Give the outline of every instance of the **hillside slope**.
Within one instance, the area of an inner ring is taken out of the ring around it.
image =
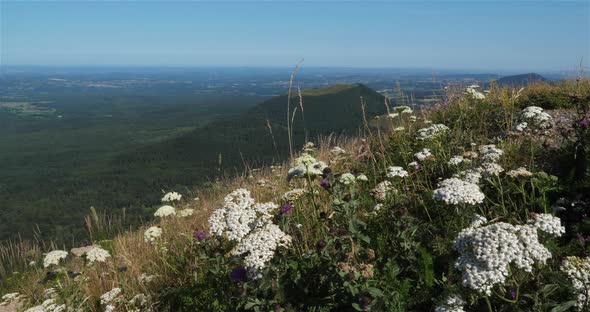
[[[540,75],[536,73],[528,73],[524,74],[505,76],[500,78],[495,82],[500,86],[524,86],[530,84],[528,83],[546,81],[547,79]]]

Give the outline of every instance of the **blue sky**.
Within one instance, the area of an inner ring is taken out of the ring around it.
[[[384,67],[414,67],[444,69],[527,70],[544,71],[573,69],[581,60],[590,61],[590,1],[395,1],[260,1],[209,2],[197,1],[164,2],[150,1],[14,1],[0,0],[1,52],[1,65],[44,65],[223,66],[291,66],[304,56],[306,66]]]

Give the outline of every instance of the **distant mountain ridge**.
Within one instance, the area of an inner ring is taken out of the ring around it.
[[[547,81],[547,79],[540,75],[536,73],[527,73],[525,74],[513,75],[501,77],[495,81],[499,86],[523,86],[533,82],[543,81]]]

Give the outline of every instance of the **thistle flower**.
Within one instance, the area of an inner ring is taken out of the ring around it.
[[[202,231],[197,231],[194,233],[194,237],[200,241],[203,240],[206,234]]]
[[[245,282],[247,278],[247,271],[246,269],[242,267],[238,267],[233,269],[230,274],[230,277],[233,282]]]
[[[64,259],[68,256],[68,252],[61,250],[55,250],[46,254],[46,255],[43,262],[44,267],[46,268],[52,265],[59,265],[60,261]]]
[[[289,204],[284,204],[286,205],[281,206],[281,213],[284,214],[290,213],[293,208],[293,206]]]

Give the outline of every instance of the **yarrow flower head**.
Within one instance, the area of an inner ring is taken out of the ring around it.
[[[346,185],[354,184],[356,182],[356,178],[353,174],[349,173],[344,173],[339,177],[338,181],[343,184]]]
[[[121,288],[116,287],[105,293],[100,297],[102,306],[103,305],[105,305],[116,302],[118,298],[122,291]]]
[[[423,148],[422,151],[419,152],[414,154],[414,157],[420,161],[424,161],[434,156],[431,154],[431,150],[427,148]]]
[[[60,261],[64,259],[68,256],[68,252],[61,250],[55,250],[46,254],[46,255],[43,262],[44,267],[46,268],[52,265],[59,265]]]
[[[241,240],[237,246],[231,253],[233,255],[240,255],[245,254],[244,263],[246,267],[255,271],[262,270],[266,265],[274,256],[275,250],[279,247],[288,247],[291,243],[291,236],[285,234],[276,224],[268,224],[263,227],[257,229]]]
[[[553,236],[559,237],[565,233],[565,227],[561,225],[560,218],[554,216],[550,214],[540,213],[536,213],[532,215],[532,219],[528,223],[539,230],[549,234]]]
[[[455,166],[460,164],[465,161],[468,161],[468,159],[464,159],[464,157],[460,155],[456,155],[458,156],[454,156],[449,160],[448,164],[452,166]]]
[[[408,176],[408,172],[401,167],[397,166],[391,166],[387,168],[387,172],[386,177],[390,178],[399,177],[403,178]]]
[[[323,170],[328,166],[324,162],[316,160],[314,157],[307,153],[303,153],[300,157],[297,158],[293,161],[292,166],[288,171],[287,181],[289,181],[295,177],[305,177],[309,176],[311,177],[320,176],[323,174]]]
[[[480,155],[481,158],[483,162],[497,162],[504,153],[504,151],[496,147],[496,146],[492,144],[490,145],[483,145],[479,147]]]
[[[562,263],[561,270],[566,273],[574,289],[574,293],[576,296],[576,308],[580,311],[586,311],[590,306],[590,257],[582,258],[571,256],[566,258]]]
[[[434,138],[444,133],[449,130],[449,128],[443,124],[434,124],[429,127],[418,130],[418,135],[416,139],[420,140],[424,140]]]
[[[182,218],[192,216],[194,213],[194,209],[186,208],[188,209],[183,209],[178,211],[177,216]]]
[[[413,110],[408,106],[397,106],[393,108],[394,110],[394,112],[401,114],[412,114],[413,112]]]
[[[147,242],[152,243],[154,242],[161,237],[162,233],[162,229],[160,227],[156,226],[153,226],[149,228],[144,232],[144,241]]]
[[[485,99],[485,94],[482,93],[477,90],[478,88],[479,90],[480,86],[476,84],[472,85],[471,85],[466,88],[466,92],[467,94],[475,99],[481,100]]]
[[[523,167],[519,167],[519,168],[515,170],[511,170],[506,173],[507,176],[514,178],[527,178],[532,176],[533,174],[525,168]]]
[[[551,127],[553,118],[540,107],[534,106],[529,106],[522,110],[520,114],[519,119],[520,123],[516,127],[516,131],[523,132],[528,129],[534,132],[541,130],[547,129]]]
[[[287,202],[292,204],[294,203],[307,192],[306,191],[305,189],[298,188],[296,189],[290,190],[283,194],[282,199]]]
[[[110,253],[106,250],[98,246],[95,246],[87,252],[86,253],[86,258],[88,262],[88,264],[91,264],[97,262],[106,262],[107,258],[111,257]]]
[[[497,284],[503,284],[510,273],[509,268],[511,264],[527,272],[532,272],[533,266],[536,262],[544,264],[551,257],[551,253],[538,240],[537,228],[531,224],[519,225],[512,225],[508,223],[500,222],[482,226],[485,222],[481,219],[475,221],[471,226],[461,231],[455,240],[454,247],[461,255],[455,264],[456,269],[463,272],[463,285],[486,295],[491,295],[493,287]]]
[[[478,171],[485,177],[499,176],[504,170],[499,164],[491,162],[485,162],[476,170]]]
[[[435,308],[435,312],[464,312],[463,306],[467,304],[466,303],[461,297],[456,295],[452,295],[447,298],[444,303],[440,305]]]
[[[160,217],[160,218],[176,215],[176,210],[174,207],[167,205],[163,205],[165,206],[161,206],[154,214],[155,217]]]
[[[371,193],[376,200],[381,201],[385,201],[390,193],[395,193],[396,191],[393,187],[392,183],[388,181],[384,181],[378,184],[377,184],[375,188],[371,191]]]
[[[161,200],[163,202],[169,202],[180,201],[182,197],[182,195],[176,192],[169,192],[165,194]]]
[[[450,178],[439,183],[438,187],[433,194],[433,199],[443,201],[449,205],[467,204],[476,205],[474,204],[482,203],[485,198],[478,185],[455,178]]]

